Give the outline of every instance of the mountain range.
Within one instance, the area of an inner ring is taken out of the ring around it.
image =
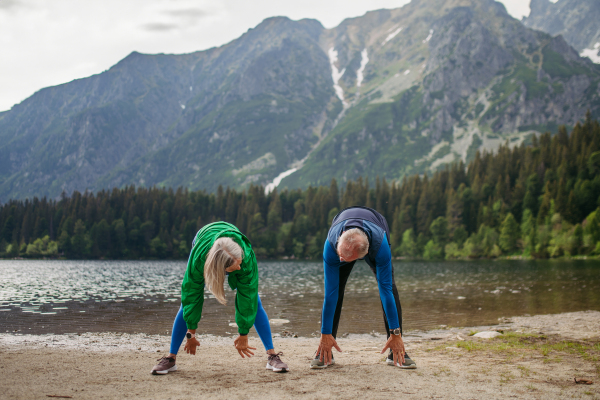
[[[551,7],[571,2],[596,4],[586,0],[532,1],[532,14],[522,22],[510,17],[502,4],[491,0],[414,0],[400,9],[371,11],[361,17],[348,19],[335,28],[326,29],[316,20],[293,21],[284,17],[271,17],[232,42],[217,48],[181,55],[133,53],[103,73],[42,90],[0,115],[0,201],[36,196],[56,197],[74,190],[97,190],[128,185],[183,187],[213,191],[220,185],[241,188],[256,184],[293,188],[324,184],[335,178],[342,182],[362,176],[395,180],[410,174],[432,172],[452,162],[470,160],[478,149],[493,150],[506,141],[517,146],[541,131],[556,131],[558,124],[572,126],[583,119],[588,109],[594,118],[600,116],[600,66],[582,56],[597,36],[578,42],[566,33],[556,36],[538,30],[544,15],[553,15]]]
[[[596,0],[562,0],[555,2],[548,0],[530,0],[531,14],[522,21],[528,27],[548,33],[553,36],[560,35],[584,57],[588,57],[596,63],[600,63],[600,17],[600,2]]]

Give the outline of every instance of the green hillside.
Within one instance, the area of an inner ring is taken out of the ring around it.
[[[345,43],[349,36],[354,45],[345,58],[348,64],[340,63],[339,69],[351,68],[364,45],[370,59],[365,69],[365,78],[359,89],[355,78],[342,81],[345,91],[349,93],[349,107],[341,121],[309,158],[302,169],[283,180],[282,186],[297,187],[322,184],[332,176],[342,182],[364,176],[400,179],[407,174],[433,172],[456,160],[471,161],[477,149],[494,150],[507,139],[512,146],[530,142],[533,135],[547,131],[555,132],[559,124],[573,125],[589,109],[595,117],[599,115],[600,67],[581,57],[560,38],[527,29],[518,21],[509,16],[501,4],[491,1],[448,1],[424,0],[387,12],[375,12],[378,18],[378,28],[369,32],[370,36],[353,37],[345,34],[351,24],[357,32],[366,24],[361,17],[347,22],[338,36],[332,35],[329,45],[350,47]]]
[[[58,197],[63,193],[141,186],[177,187],[214,192],[220,185],[240,190],[253,185],[267,185],[280,176],[280,189],[326,184],[334,177],[342,184],[360,177],[379,177],[397,181],[410,174],[433,173],[456,161],[470,162],[478,150],[494,151],[507,140],[512,147],[528,142],[545,131],[556,132],[559,125],[573,126],[590,111],[593,118],[600,117],[600,67],[581,56],[561,38],[530,29],[508,15],[503,5],[492,0],[415,0],[400,9],[373,11],[327,30],[316,20],[293,21],[284,17],[269,18],[225,46],[183,55],[145,55],[134,52],[106,72],[40,91],[0,116],[0,202],[36,196]]]
[[[331,220],[343,208],[354,205],[373,207],[385,216],[391,228],[392,251],[395,256],[430,259],[518,257],[537,258],[584,256],[600,257],[600,124],[588,117],[584,124],[577,124],[570,133],[562,125],[554,137],[548,133],[532,139],[532,146],[501,146],[495,154],[477,151],[471,164],[456,163],[431,175],[412,175],[399,183],[378,179],[349,181],[340,188],[334,179],[327,185],[300,190],[273,191],[266,196],[263,186],[252,186],[243,191],[220,188],[215,192],[129,187],[94,193],[75,193],[58,201],[45,199],[13,200],[0,207],[0,257],[131,258],[186,258],[196,231],[209,222],[223,220],[233,223],[248,236],[258,257],[286,257],[319,259]]]

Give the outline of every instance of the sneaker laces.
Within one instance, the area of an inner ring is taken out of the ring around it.
[[[269,361],[274,360],[276,360],[281,361],[280,356],[284,355],[283,354],[283,352],[278,352],[280,353],[273,354],[269,354],[268,359]]]
[[[389,359],[393,359],[393,354],[392,350],[390,350],[388,356]],[[409,358],[410,360],[410,358],[405,350],[404,354],[405,358]]]
[[[163,362],[164,361],[169,362],[173,362],[176,360],[171,357],[164,356],[156,360],[160,363],[159,364]]]
[[[316,352],[314,359],[315,360],[319,360],[320,362],[320,353]],[[331,356],[331,360],[334,361],[334,356],[332,352]],[[324,360],[323,361],[324,363]]]

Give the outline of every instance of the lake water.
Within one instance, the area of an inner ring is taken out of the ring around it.
[[[11,332],[36,334],[78,332],[115,332],[161,334],[170,334],[173,319],[180,305],[180,286],[186,265],[186,261],[80,261],[0,260],[0,332]],[[395,276],[401,299],[405,331],[437,328],[441,325],[454,326],[472,326],[494,324],[502,317],[588,310],[600,310],[600,261],[484,261],[436,262],[394,261]],[[291,321],[273,328],[274,333],[286,331],[308,336],[319,331],[323,291],[323,263],[303,261],[261,261],[259,265],[261,299],[270,318]],[[352,333],[385,332],[376,281],[367,264],[358,262],[348,281],[340,326],[338,334]],[[230,324],[234,323],[233,292],[228,293],[229,305],[222,306],[206,292],[203,316],[198,332],[225,335],[237,332]]]

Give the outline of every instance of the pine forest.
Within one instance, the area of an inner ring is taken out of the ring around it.
[[[508,142],[494,153],[477,152],[467,166],[461,161],[429,175],[405,177],[401,182],[361,179],[340,185],[334,180],[327,186],[277,191],[266,194],[263,186],[251,186],[242,192],[220,186],[216,193],[178,189],[134,187],[66,195],[57,200],[41,199],[12,200],[0,206],[0,257],[91,259],[186,259],[196,231],[211,221],[223,220],[235,224],[250,239],[258,258],[319,259],[331,220],[341,209],[354,205],[362,205],[376,209],[386,217],[391,229],[391,245],[395,257],[423,259],[457,259],[515,257],[531,258],[600,257],[600,124],[589,117],[569,131],[561,126],[557,133],[531,137],[527,143],[513,148]]]

